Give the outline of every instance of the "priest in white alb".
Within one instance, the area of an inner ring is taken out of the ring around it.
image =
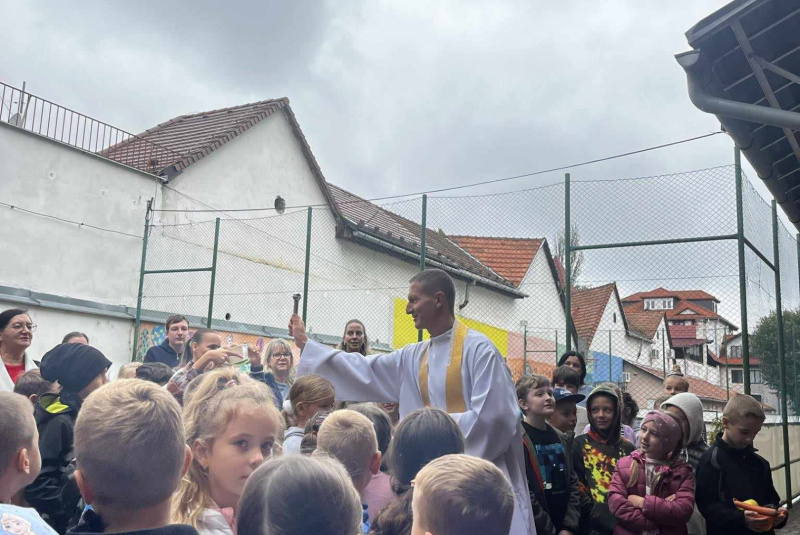
[[[391,353],[364,357],[360,354],[348,353],[308,340],[302,320],[297,315],[291,316],[290,331],[302,353],[298,368],[298,375],[313,373],[325,377],[333,384],[339,399],[392,403],[398,403],[401,418],[413,411],[427,406],[439,408],[448,412],[460,426],[466,440],[466,453],[492,462],[502,470],[513,486],[515,506],[510,535],[536,535],[523,460],[521,420],[512,377],[503,357],[489,339],[479,332],[469,329],[454,317],[455,287],[451,278],[442,270],[427,269],[411,278],[406,312],[411,315],[417,328],[429,330],[430,340],[412,344]]]

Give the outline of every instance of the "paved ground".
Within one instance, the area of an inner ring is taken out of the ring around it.
[[[796,504],[790,511],[789,516],[789,520],[787,525],[782,529],[775,532],[781,535],[800,535],[800,504]]]

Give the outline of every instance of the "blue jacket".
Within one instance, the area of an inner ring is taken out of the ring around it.
[[[172,368],[176,368],[180,364],[180,360],[177,354],[169,344],[166,338],[160,345],[151,347],[147,351],[143,361],[146,363],[149,362],[159,362],[167,365]],[[192,355],[190,346],[187,342],[184,357],[186,362],[192,361]]]

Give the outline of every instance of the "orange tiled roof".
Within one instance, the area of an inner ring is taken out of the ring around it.
[[[510,281],[516,286],[520,285],[528,270],[542,243],[543,239],[490,237],[448,235],[450,239],[500,276]]]
[[[694,394],[701,398],[722,402],[726,402],[728,398],[726,389],[704,380],[686,375],[684,377],[689,383],[690,387],[689,392]],[[663,378],[663,370],[658,369],[632,362],[626,360],[626,363],[642,370],[660,379]],[[733,389],[730,394],[734,394]]]
[[[591,346],[592,341],[606,307],[609,300],[614,294],[616,287],[615,283],[610,283],[605,285],[593,288],[578,290],[573,290],[571,301],[572,320],[579,337],[586,341],[587,346]]]
[[[662,287],[660,287],[654,290],[645,292],[639,292],[626,297],[621,300],[625,303],[633,301],[639,301],[648,298],[671,297],[676,297],[680,299],[691,300],[711,300],[716,302],[720,302],[716,297],[702,290],[668,290]]]
[[[728,325],[734,329],[738,328],[735,325],[718,314],[692,302],[687,300],[679,299],[674,304],[675,308],[671,310],[664,310],[668,320],[695,319],[716,319]],[[631,299],[632,295],[623,300],[623,305],[625,308],[626,313],[631,312],[644,312],[644,300]],[[688,314],[680,314],[687,311],[692,312]]]
[[[653,339],[658,328],[665,316],[662,311],[652,311],[628,312],[626,309],[625,314],[629,327],[648,338]]]

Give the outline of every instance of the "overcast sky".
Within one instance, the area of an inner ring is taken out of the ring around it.
[[[687,97],[685,75],[672,56],[688,48],[683,33],[699,20],[725,4],[723,0],[564,2],[498,1],[286,1],[218,2],[207,0],[112,2],[103,1],[61,2],[0,0],[5,21],[0,79],[17,87],[27,80],[28,91],[135,133],[178,115],[277,97],[287,96],[328,180],[364,196],[375,197],[509,176],[659,144],[718,130],[718,121],[694,108]],[[572,171],[574,180],[652,175],[727,164],[732,161],[732,145],[726,137],[720,136],[681,147]],[[493,191],[519,189],[561,179],[562,172],[506,183]]]

